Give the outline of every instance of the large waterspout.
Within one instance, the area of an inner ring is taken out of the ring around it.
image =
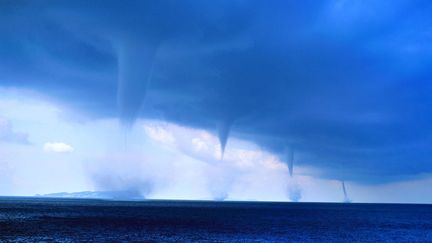
[[[341,184],[342,184],[342,188],[344,196],[344,202],[347,203],[351,202],[347,194],[346,185],[345,187],[345,183],[342,179]]]
[[[297,180],[298,179],[293,176],[294,158],[294,150],[292,146],[286,146],[285,149],[286,160],[288,165],[289,175],[290,176],[288,185],[289,187],[288,191],[288,195],[291,201],[293,202],[297,202],[301,199],[302,195],[302,191],[300,186]]]
[[[131,41],[125,41],[119,46],[118,55],[118,87],[117,98],[120,115],[120,121],[124,127],[131,127],[134,123],[138,116],[146,95],[147,88],[152,76],[154,62],[156,49],[156,45],[145,45]]]

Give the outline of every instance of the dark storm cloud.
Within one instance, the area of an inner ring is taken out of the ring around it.
[[[126,4],[120,1],[5,1],[1,2],[0,81],[3,86],[17,86],[35,89],[51,95],[60,101],[87,111],[96,116],[119,116],[124,125],[132,125],[137,117],[157,117],[188,126],[214,130],[218,127],[222,148],[229,149],[229,135],[251,140],[284,158],[284,149],[288,145],[296,148],[296,165],[312,165],[321,168],[327,177],[343,180],[357,180],[365,182],[395,180],[432,172],[431,101],[432,81],[432,7],[429,1],[347,1],[130,1]]]

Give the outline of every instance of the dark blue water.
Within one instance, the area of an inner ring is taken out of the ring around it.
[[[335,241],[339,242],[354,241],[358,242],[373,241],[417,241],[421,242],[432,241],[432,205],[372,204],[291,203],[216,202],[182,201],[151,201],[131,202],[71,199],[0,198],[0,240],[7,241],[161,241],[236,241],[240,242],[251,241],[314,241]]]

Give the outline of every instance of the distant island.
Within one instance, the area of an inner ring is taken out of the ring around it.
[[[75,198],[98,199],[121,200],[141,200],[145,199],[139,192],[135,191],[83,191],[81,192],[63,192],[44,194],[37,194],[34,196],[39,197],[64,198]]]

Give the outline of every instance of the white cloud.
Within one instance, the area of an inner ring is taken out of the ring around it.
[[[152,123],[149,123],[144,126],[144,127],[146,134],[154,140],[164,143],[171,144],[175,143],[175,139],[173,135],[162,126]]]
[[[220,147],[218,138],[212,133],[202,130],[184,127],[170,123],[155,121],[146,121],[144,125],[145,132],[149,138],[165,145],[174,147],[178,150],[189,156],[202,161],[207,162],[221,163],[220,158]],[[280,160],[277,156],[262,150],[256,145],[252,143],[234,138],[230,138],[230,145],[227,147],[223,161],[232,164],[232,166],[245,170],[256,167],[270,169],[285,171],[287,168],[284,162]]]
[[[67,153],[75,151],[73,150],[75,149],[71,146],[67,144],[59,142],[49,143],[49,142],[44,144],[44,148],[43,148],[45,152],[63,153]]]
[[[227,149],[223,160],[220,159],[220,148],[219,141],[216,135],[203,130],[184,127],[171,123],[155,121],[146,121],[144,125],[144,130],[149,138],[187,156],[193,160],[200,161],[203,165],[202,175],[198,178],[205,178],[200,184],[207,185],[207,194],[210,193],[210,199],[243,200],[289,200],[287,196],[287,184],[288,172],[286,164],[280,161],[278,157],[260,149],[257,145],[235,138],[230,138],[230,143]]]

